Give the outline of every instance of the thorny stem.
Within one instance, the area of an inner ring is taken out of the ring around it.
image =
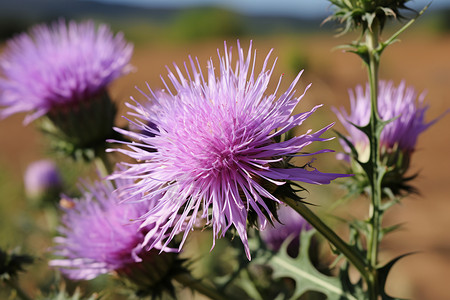
[[[367,260],[369,272],[369,277],[367,281],[369,299],[376,300],[381,293],[381,289],[378,276],[378,258],[380,234],[383,212],[381,207],[382,191],[381,184],[385,171],[380,159],[380,137],[383,126],[382,121],[378,113],[378,75],[380,56],[384,49],[397,40],[395,39],[421,15],[425,12],[429,5],[427,5],[416,17],[412,19],[383,43],[379,43],[380,31],[380,25],[375,18],[370,30],[366,30],[366,43],[368,59],[366,62],[369,80],[371,109],[369,125],[370,151],[370,162],[367,174],[370,183],[371,193],[371,202],[369,220],[369,230],[367,246]]]
[[[408,22],[401,28],[396,32],[389,38],[384,42],[382,44],[382,48],[380,52],[387,46],[395,42],[398,36],[402,33],[410,26],[427,10],[431,3],[431,2],[423,8],[417,15],[417,16],[413,18]]]
[[[196,291],[214,300],[226,300],[228,299],[224,294],[220,292],[216,289],[207,285],[200,280],[192,277],[190,274],[186,273],[181,273],[183,274],[176,275],[174,279],[179,282],[179,283]]]
[[[381,125],[378,110],[377,100],[378,98],[378,78],[379,58],[380,52],[378,52],[379,28],[378,22],[374,21],[372,29],[366,32],[366,44],[369,58],[367,66],[368,70],[370,90],[371,110],[369,126],[370,134],[370,167],[367,175],[370,182],[371,192],[371,201],[369,225],[369,232],[367,250],[367,257],[368,265],[371,275],[367,283],[368,285],[369,299],[376,300],[379,294],[379,289],[377,269],[378,258],[379,238],[380,234],[382,213],[381,208],[381,182],[383,175],[381,166],[379,149],[380,141],[380,134],[379,129]]]
[[[349,262],[355,266],[355,267],[366,280],[369,281],[370,274],[367,271],[366,267],[366,263],[362,257],[350,246],[344,241],[328,226],[315,214],[303,203],[290,198],[286,198],[282,201],[295,210],[298,213],[321,234],[335,247],[346,257]]]

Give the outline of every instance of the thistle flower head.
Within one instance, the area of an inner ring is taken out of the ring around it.
[[[0,106],[3,106],[0,116],[5,117],[20,112],[25,112],[29,113],[25,120],[27,123],[52,111],[69,110],[102,95],[107,85],[113,80],[130,71],[129,63],[133,49],[132,45],[126,42],[121,33],[114,35],[106,25],[101,25],[97,28],[91,20],[80,23],[72,21],[67,24],[63,19],[49,26],[43,25],[38,25],[32,28],[29,33],[23,33],[7,42],[6,48],[0,58],[0,72],[3,76],[0,80]]]
[[[385,181],[393,180],[394,182],[384,182],[385,186],[393,187],[392,184],[398,185],[394,190],[403,185],[405,179],[404,176],[409,167],[410,157],[415,149],[419,135],[437,121],[439,118],[429,122],[425,122],[425,114],[428,108],[424,103],[425,94],[418,95],[413,87],[407,87],[403,80],[396,88],[392,81],[380,81],[378,92],[378,112],[382,120],[393,120],[387,124],[381,133],[380,140],[380,154],[381,158],[391,170],[385,176]],[[333,108],[337,116],[350,135],[346,138],[353,144],[357,152],[359,161],[364,162],[369,159],[370,152],[369,141],[366,135],[360,130],[350,123],[360,126],[364,126],[369,123],[370,115],[370,90],[367,83],[365,91],[362,86],[357,86],[354,92],[350,90],[350,112],[348,113],[344,108],[338,109]],[[345,142],[341,141],[342,146],[347,153],[350,153],[350,148]],[[350,160],[348,156],[344,156],[346,160]]]
[[[190,60],[191,71],[186,67],[186,75],[175,65],[175,73],[169,71],[168,76],[176,93],[169,91],[155,93],[151,91],[147,98],[152,104],[150,108],[145,105],[129,105],[138,119],[130,121],[147,133],[138,133],[117,129],[121,133],[137,140],[127,144],[129,149],[117,150],[136,160],[137,164],[128,164],[126,170],[112,176],[139,179],[135,185],[121,189],[131,196],[143,195],[143,199],[156,204],[145,216],[148,223],[156,222],[161,231],[155,241],[160,241],[164,234],[171,231],[166,243],[172,239],[176,232],[185,231],[180,247],[196,223],[203,221],[212,228],[214,238],[222,237],[231,226],[236,229],[250,258],[246,231],[248,215],[253,213],[263,229],[267,222],[266,216],[272,216],[275,212],[269,208],[280,201],[271,193],[278,187],[291,180],[315,184],[327,184],[333,179],[346,175],[322,173],[311,167],[295,167],[287,163],[288,158],[295,156],[312,142],[326,140],[320,137],[331,125],[313,133],[309,129],[305,134],[281,141],[281,135],[303,123],[319,106],[300,114],[292,115],[294,109],[303,96],[294,97],[294,88],[301,74],[297,76],[288,89],[280,97],[276,96],[277,90],[272,94],[265,94],[274,68],[268,66],[269,54],[265,60],[261,71],[257,73],[253,62],[251,45],[246,56],[238,42],[236,63],[232,63],[232,51],[226,47],[223,57],[218,50],[219,64],[218,69],[209,61],[206,75],[201,71],[198,61]],[[325,149],[316,153],[330,151]]]
[[[54,249],[54,254],[62,258],[51,260],[50,265],[58,268],[71,279],[82,279],[87,280],[92,279],[99,275],[123,269],[136,263],[142,262],[144,258],[152,258],[147,253],[143,243],[146,233],[154,227],[150,225],[143,227],[135,220],[150,209],[148,203],[141,202],[132,204],[128,203],[121,204],[118,196],[113,193],[114,187],[112,182],[97,182],[87,187],[80,199],[72,199],[65,196],[60,202],[65,214],[62,218],[62,225],[59,229],[59,236],[55,238],[56,245]],[[116,181],[119,187],[132,183],[126,181]],[[157,257],[157,252],[152,254]]]
[[[419,135],[438,120],[436,119],[430,122],[425,122],[425,114],[428,108],[424,103],[425,94],[418,95],[412,86],[407,87],[403,80],[397,88],[393,82],[380,81],[379,85],[378,106],[378,111],[381,119],[386,121],[393,119],[382,131],[380,139],[381,147],[385,149],[392,149],[397,148],[404,152],[410,153],[414,151]],[[350,123],[361,126],[365,125],[369,122],[370,116],[370,90],[367,83],[366,90],[361,86],[357,86],[354,91],[349,91],[350,99],[350,114],[343,108],[340,110],[333,108],[337,116],[349,133],[349,139],[355,146],[361,156],[360,160],[364,161],[364,155],[367,151],[369,141],[365,134]]]

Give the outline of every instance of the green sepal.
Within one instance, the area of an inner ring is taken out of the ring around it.
[[[351,30],[360,27],[364,33],[367,30],[371,31],[375,20],[379,23],[380,29],[383,29],[385,24],[388,19],[393,17],[399,19],[405,18],[400,12],[400,9],[410,9],[404,5],[408,0],[393,1],[351,0],[329,0],[336,8],[335,12],[330,16],[326,18],[324,22],[332,20],[336,20],[344,26],[339,35],[345,34]]]
[[[113,102],[105,91],[96,97],[70,105],[53,108],[49,113],[40,119],[40,128],[42,132],[48,136],[52,150],[64,156],[69,156],[77,160],[91,161],[96,157],[104,153],[107,146],[106,139],[119,139],[120,135],[113,130],[117,109],[116,104]]]
[[[152,249],[144,255],[146,255],[141,262],[132,263],[127,265],[122,268],[115,271],[117,279],[123,284],[127,291],[138,297],[149,297],[152,299],[159,299],[165,294],[175,297],[175,288],[173,285],[172,280],[178,276],[189,273],[188,267],[186,265],[186,260],[179,258],[178,253],[173,253],[163,252],[158,254],[159,250],[155,249]]]

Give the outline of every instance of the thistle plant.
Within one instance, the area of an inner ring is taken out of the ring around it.
[[[40,128],[51,137],[54,148],[77,158],[91,159],[104,152],[105,140],[114,136],[113,126],[116,113],[115,105],[108,96],[107,87],[114,80],[131,71],[130,59],[133,52],[133,46],[125,40],[122,33],[114,35],[108,27],[103,24],[97,27],[93,21],[86,21],[79,23],[60,20],[49,25],[36,25],[27,33],[23,33],[8,41],[5,49],[0,58],[0,72],[4,75],[0,79],[0,117],[5,117],[21,112],[26,112],[25,124],[40,118]]]
[[[108,181],[98,181],[91,185],[86,184],[81,198],[73,199],[66,196],[61,199],[61,207],[64,213],[58,235],[55,239],[56,245],[53,249],[53,254],[57,257],[50,261],[49,265],[58,268],[68,277],[75,280],[90,280],[102,274],[114,274],[132,286],[136,293],[142,296],[149,294],[158,295],[166,290],[171,293],[173,289],[171,283],[172,277],[183,271],[180,258],[167,247],[165,253],[158,254],[161,245],[156,245],[154,250],[150,251],[144,242],[148,232],[155,228],[155,224],[149,224],[143,227],[137,219],[150,209],[149,203],[142,202],[132,205],[128,204],[120,205],[120,197],[113,193],[115,186],[120,187],[131,183],[123,180],[112,183]]]
[[[395,299],[384,292],[389,270],[402,256],[384,263],[379,260],[379,245],[384,235],[398,227],[382,227],[383,214],[402,197],[413,191],[409,165],[419,135],[439,119],[425,122],[424,94],[418,95],[412,87],[378,79],[381,54],[416,18],[409,21],[389,38],[383,41],[380,34],[390,18],[407,19],[402,13],[408,1],[366,0],[329,0],[337,10],[328,20],[336,20],[344,25],[341,33],[360,29],[358,40],[343,47],[361,57],[367,68],[368,83],[350,92],[351,110],[334,109],[349,134],[337,133],[345,153],[339,156],[349,163],[348,174],[320,172],[314,165],[315,158],[333,150],[324,148],[309,153],[308,146],[325,144],[333,124],[323,124],[319,130],[304,129],[304,124],[322,105],[299,113],[295,110],[306,100],[309,86],[299,96],[295,90],[303,71],[282,91],[280,78],[274,91],[268,92],[276,62],[268,53],[259,69],[252,43],[246,51],[238,41],[235,51],[224,42],[224,52],[218,51],[218,63],[211,58],[203,69],[199,60],[190,57],[183,70],[176,65],[168,73],[163,90],[138,90],[144,97],[142,103],[130,97],[127,128],[118,128],[114,122],[116,107],[107,94],[107,86],[115,79],[129,72],[132,47],[121,34],[113,35],[106,25],[95,27],[91,21],[80,23],[60,21],[50,26],[40,25],[8,42],[0,61],[0,93],[1,117],[27,111],[26,123],[39,119],[44,132],[52,135],[57,146],[65,155],[99,160],[105,163],[99,179],[92,184],[84,183],[79,197],[60,196],[61,224],[57,231],[49,265],[71,280],[90,280],[102,274],[112,275],[130,288],[135,296],[157,298],[167,291],[170,296],[176,296],[175,281],[212,299],[296,299],[309,292],[319,292],[331,300]],[[371,200],[367,220],[349,220],[349,238],[343,238],[314,211],[305,197],[308,185],[328,184],[337,179],[345,184],[351,194],[363,195]],[[196,258],[183,256],[191,231],[205,231],[212,237],[211,251],[221,251],[218,238],[229,240],[225,251],[230,258],[228,272],[197,279],[190,270]],[[30,195],[48,193],[58,179],[46,163],[36,169],[45,173],[29,172],[25,181]],[[26,256],[16,256],[0,251],[2,262],[2,279],[9,283],[30,259]],[[312,259],[311,250],[320,240],[330,245],[335,261],[324,269],[317,252]],[[114,172],[105,159],[105,152],[121,152]],[[23,300],[29,298],[18,286],[9,284]],[[360,274],[356,280],[350,278],[351,265]],[[62,289],[57,297],[68,297]]]
[[[382,121],[390,121],[383,129],[380,136],[380,161],[387,169],[381,183],[384,197],[389,195],[398,196],[405,195],[418,190],[408,182],[415,178],[415,174],[408,174],[411,159],[414,152],[419,135],[440,119],[437,118],[429,122],[425,122],[425,114],[429,106],[424,103],[425,93],[418,95],[412,86],[407,87],[403,80],[397,88],[393,82],[379,81],[378,112]],[[337,116],[346,129],[349,135],[342,139],[341,143],[346,153],[343,158],[351,164],[350,172],[356,175],[351,178],[357,181],[349,183],[356,186],[355,193],[362,193],[370,187],[363,170],[358,163],[368,161],[370,153],[369,139],[357,126],[363,126],[369,122],[370,116],[370,88],[367,84],[365,89],[361,86],[357,86],[354,92],[350,90],[350,114],[343,108],[334,110]],[[356,152],[352,155],[352,150],[346,142],[350,142]],[[357,153],[357,157],[352,156]]]
[[[408,27],[427,9],[425,8],[390,37],[383,41],[380,37],[388,18],[405,18],[402,14],[407,1],[329,0],[336,7],[336,11],[330,18],[345,24],[342,33],[352,30],[360,30],[361,34],[358,40],[342,47],[348,51],[357,54],[367,66],[368,83],[364,97],[361,88],[357,88],[357,96],[352,101],[352,115],[337,113],[341,120],[353,135],[349,139],[341,135],[346,148],[350,150],[351,158],[362,173],[362,180],[366,182],[367,190],[370,200],[369,218],[363,222],[355,222],[351,225],[356,248],[364,256],[365,271],[361,273],[367,283],[366,298],[371,299],[392,299],[385,292],[385,283],[390,269],[401,256],[383,265],[378,259],[379,244],[385,233],[393,230],[398,227],[382,228],[382,219],[384,212],[399,200],[394,194],[399,194],[401,190],[412,190],[404,183],[409,180],[404,175],[409,166],[409,159],[419,133],[426,129],[431,123],[426,124],[423,119],[426,108],[414,106],[415,96],[410,89],[403,95],[403,85],[394,91],[391,83],[379,82],[378,74],[381,56],[386,47],[394,43],[399,35]],[[393,195],[393,199],[386,201],[386,195]],[[364,247],[362,235],[367,242]],[[355,138],[356,134],[362,138]]]

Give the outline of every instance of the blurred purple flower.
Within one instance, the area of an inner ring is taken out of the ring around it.
[[[139,163],[127,165],[127,170],[115,174],[112,178],[118,177],[140,179],[135,185],[122,188],[131,197],[142,194],[144,199],[156,205],[145,217],[149,223],[156,222],[162,229],[155,241],[160,243],[166,232],[171,231],[167,244],[183,227],[185,231],[180,248],[198,220],[204,220],[207,225],[212,225],[213,240],[224,235],[231,226],[235,227],[244,245],[247,255],[250,260],[247,236],[247,220],[249,212],[258,219],[260,228],[264,228],[267,222],[265,214],[272,215],[270,208],[280,201],[272,194],[277,187],[291,180],[315,184],[328,184],[331,180],[347,175],[322,173],[307,164],[303,167],[294,168],[286,161],[293,156],[304,156],[312,154],[297,154],[314,141],[328,140],[319,137],[332,126],[330,125],[312,134],[310,129],[305,134],[282,141],[281,136],[295,127],[302,124],[320,105],[307,112],[291,115],[303,96],[294,97],[294,88],[299,80],[301,72],[295,79],[285,93],[277,99],[277,88],[273,94],[265,95],[274,67],[268,68],[269,53],[260,72],[255,74],[251,45],[246,56],[238,43],[238,59],[236,63],[232,63],[232,51],[225,46],[224,57],[218,52],[220,65],[217,70],[210,59],[205,79],[197,60],[190,59],[191,75],[186,65],[187,78],[175,65],[175,74],[170,71],[168,76],[176,92],[151,92],[147,97],[153,104],[150,108],[145,104],[127,105],[135,111],[131,114],[142,120],[131,121],[146,134],[117,129],[117,131],[140,142],[125,142],[130,149],[116,149],[134,159]],[[326,149],[313,154],[331,151]],[[154,129],[149,124],[155,124],[158,129]]]
[[[143,244],[145,234],[155,226],[153,225],[141,227],[141,222],[135,220],[150,209],[148,202],[128,203],[120,203],[120,198],[113,192],[114,186],[112,182],[95,182],[92,186],[87,186],[81,199],[62,198],[61,205],[65,213],[61,220],[63,225],[59,229],[59,236],[54,239],[57,244],[54,248],[54,254],[62,258],[50,261],[51,266],[60,268],[62,272],[72,279],[90,280],[101,274],[123,269],[145,259],[153,259]],[[131,181],[115,181],[119,187],[131,184]],[[157,245],[157,249],[162,248]],[[158,254],[153,252],[153,256]]]
[[[114,36],[108,26],[100,25],[97,29],[93,21],[86,21],[78,24],[72,21],[67,24],[63,19],[49,26],[39,25],[32,28],[29,34],[23,33],[7,42],[5,51],[0,58],[0,71],[5,78],[0,78],[0,108],[0,116],[5,117],[20,112],[26,112],[30,114],[24,119],[26,124],[54,109],[65,110],[96,97],[100,96],[111,81],[130,71],[131,67],[129,63],[133,50],[133,46],[125,41],[122,33]]]
[[[278,251],[287,238],[292,238],[292,240],[288,247],[288,252],[293,254],[292,255],[294,258],[298,252],[299,242],[299,236],[302,231],[308,230],[313,227],[300,215],[291,208],[287,206],[282,205],[277,212],[278,214],[278,218],[281,223],[274,223],[274,226],[269,226],[265,229],[260,232],[261,237],[271,251]]]
[[[425,120],[425,114],[428,108],[424,103],[425,94],[423,92],[419,97],[413,87],[406,88],[404,80],[396,88],[392,82],[380,81],[379,85],[378,106],[378,111],[382,120],[396,119],[388,124],[382,131],[380,139],[382,155],[398,149],[406,154],[411,154],[415,149],[417,141],[419,135],[438,120],[439,118],[427,123]],[[369,142],[367,136],[361,131],[348,122],[361,126],[368,124],[370,117],[370,90],[367,83],[365,91],[362,86],[357,86],[354,93],[350,90],[350,114],[343,108],[339,109],[332,108],[341,122],[349,133],[348,139],[355,147],[358,153],[360,161],[367,161],[369,157]],[[346,151],[350,152],[349,148],[343,141],[341,143]]]
[[[24,180],[25,191],[28,198],[34,200],[41,199],[45,199],[49,197],[55,197],[56,200],[62,190],[62,179],[59,170],[54,162],[46,159],[42,160],[36,161],[30,164],[25,171]]]

